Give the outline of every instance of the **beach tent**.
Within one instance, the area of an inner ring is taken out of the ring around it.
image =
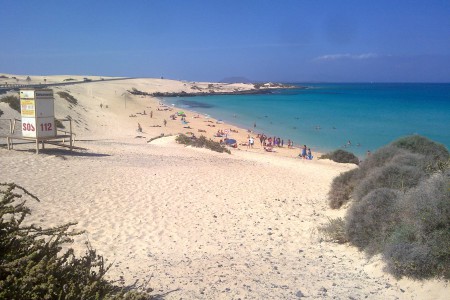
[[[234,139],[225,139],[225,143],[228,145],[232,145],[237,143],[238,142]]]

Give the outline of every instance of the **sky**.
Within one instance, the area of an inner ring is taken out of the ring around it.
[[[166,78],[195,81],[219,81],[226,77],[241,76],[256,81],[301,82],[450,82],[450,0],[426,0],[360,0],[356,1],[334,0],[275,0],[271,1],[167,0],[100,0],[44,1],[0,0],[0,73],[23,75],[87,75]]]

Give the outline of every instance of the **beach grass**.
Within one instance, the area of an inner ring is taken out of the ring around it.
[[[192,137],[188,137],[188,136],[183,134],[179,134],[176,138],[176,140],[178,143],[199,148],[204,148],[209,149],[216,152],[222,153],[224,152],[229,154],[232,152],[228,149],[223,145],[210,139],[207,139],[205,136],[201,135],[200,137],[196,138]]]
[[[60,91],[62,92],[57,92],[58,95],[62,98],[66,100],[70,103],[74,105],[76,105],[78,104],[78,100],[70,94],[67,92]]]
[[[2,97],[0,100],[0,102],[7,103],[10,107],[11,108],[15,110],[20,113],[21,112],[20,101],[18,97],[16,96],[10,95],[8,96]]]

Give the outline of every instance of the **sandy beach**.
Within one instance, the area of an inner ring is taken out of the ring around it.
[[[357,299],[448,299],[450,288],[447,281],[434,280],[418,281],[407,279],[397,280],[383,271],[383,262],[379,256],[369,258],[355,248],[326,241],[318,232],[318,227],[327,223],[327,219],[345,215],[345,209],[332,210],[328,207],[327,194],[334,177],[356,166],[349,164],[339,164],[326,160],[303,160],[298,158],[299,149],[277,148],[275,153],[267,153],[257,140],[253,149],[243,146],[231,149],[231,154],[213,152],[209,150],[186,147],[175,142],[176,134],[189,132],[216,140],[222,139],[214,136],[217,130],[229,130],[231,137],[244,144],[250,135],[256,138],[257,132],[252,132],[185,110],[187,124],[169,117],[181,109],[163,104],[156,97],[133,95],[127,92],[134,89],[148,93],[162,92],[235,91],[251,89],[253,85],[188,82],[164,79],[126,79],[109,81],[105,76],[29,76],[36,82],[59,83],[68,78],[88,78],[105,80],[53,87],[54,93],[66,91],[78,100],[76,106],[55,95],[55,118],[71,117],[76,135],[75,146],[87,149],[72,152],[50,145],[39,155],[34,154],[34,144],[16,144],[12,152],[0,147],[0,182],[15,182],[39,197],[41,202],[26,202],[32,209],[30,222],[46,227],[77,221],[76,230],[86,230],[71,246],[81,254],[87,241],[114,265],[107,275],[113,279],[123,278],[128,283],[148,281],[154,295],[169,299]],[[21,118],[19,113],[0,102],[0,109],[5,113],[1,118]],[[147,142],[163,133],[165,137]],[[0,122],[1,130],[5,130],[6,123]],[[142,127],[142,132],[137,132],[138,124]]]

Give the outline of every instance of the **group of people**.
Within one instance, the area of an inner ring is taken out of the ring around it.
[[[218,129],[216,134],[214,135],[217,137],[226,137],[227,135],[228,134],[224,133],[224,131],[220,129]]]
[[[268,137],[264,134],[257,134],[257,138],[259,138],[261,145],[261,146],[270,147],[283,147],[284,145],[284,140],[279,137]]]
[[[313,156],[312,155],[311,150],[309,147],[308,149],[306,145],[303,145],[302,149],[301,150],[301,154],[300,152],[299,157],[304,159],[311,160],[312,160]]]

